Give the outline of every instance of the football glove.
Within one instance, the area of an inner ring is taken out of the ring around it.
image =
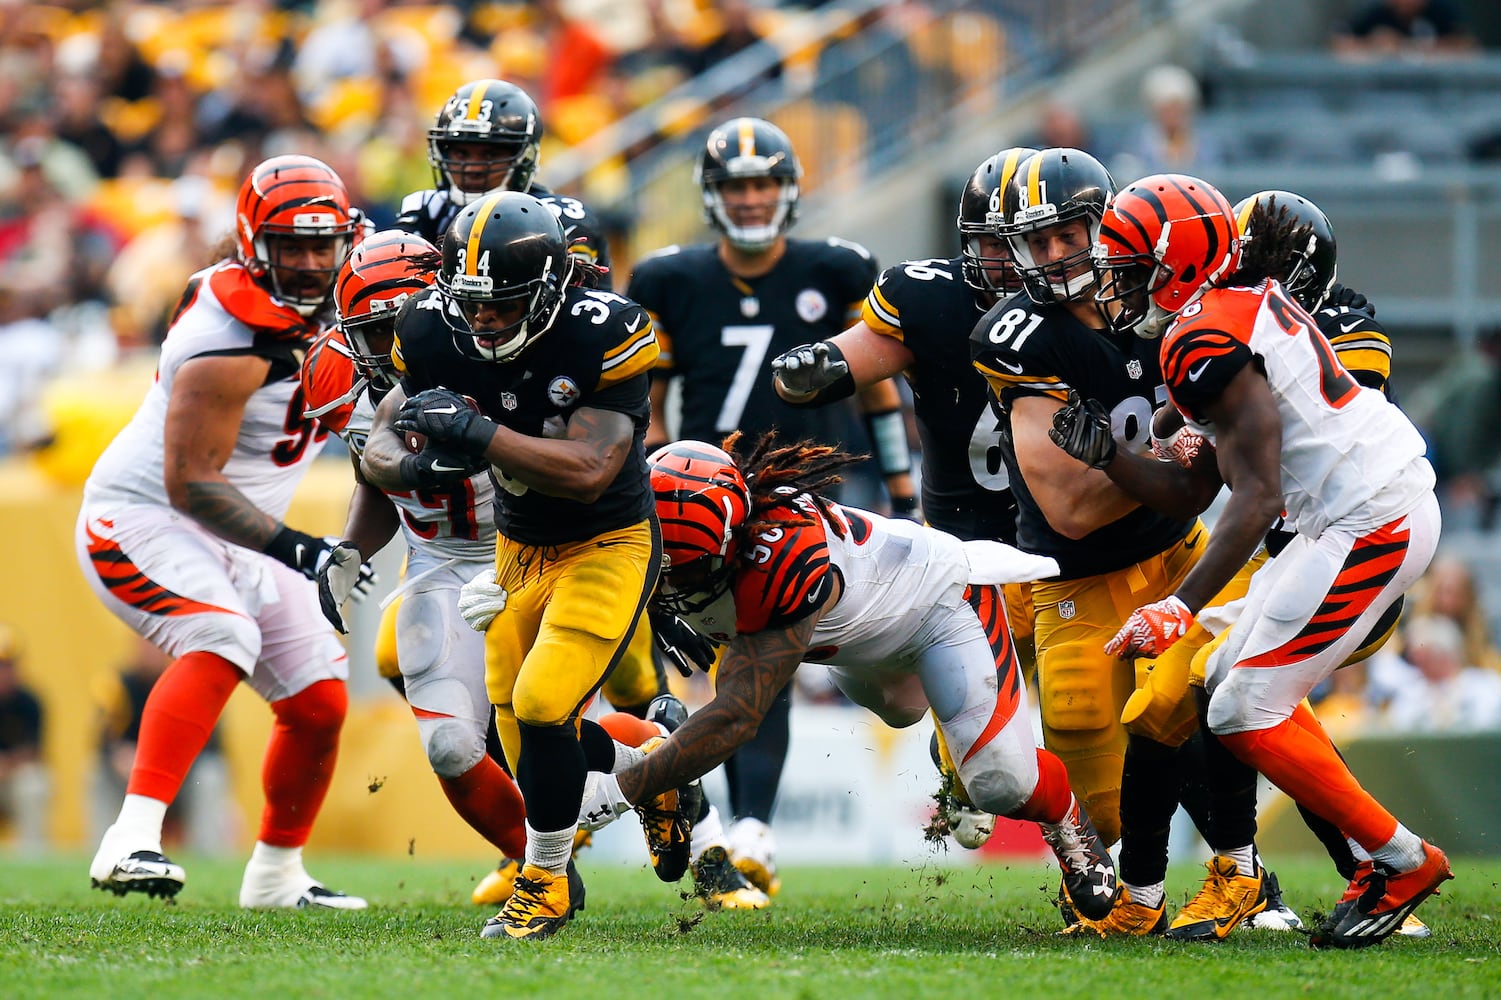
[[[508,593],[496,583],[494,570],[485,570],[460,588],[458,609],[463,620],[475,631],[484,632],[496,616],[506,607]]]
[[[1375,306],[1361,292],[1339,283],[1332,285],[1323,304],[1323,308],[1331,308],[1346,307],[1352,310],[1363,312],[1374,319],[1376,312]]]
[[[838,347],[824,340],[810,344],[801,345],[772,360],[774,379],[790,394],[802,397],[813,397],[816,402],[831,402],[853,394],[855,387],[848,365]]]
[[[348,634],[341,612],[342,604],[348,599],[362,600],[369,595],[378,578],[370,564],[362,560],[358,548],[352,543],[343,541],[332,548],[320,565],[317,578],[321,611],[339,633]]]
[[[1105,652],[1122,659],[1141,657],[1153,658],[1159,656],[1179,640],[1194,622],[1195,616],[1182,601],[1172,594],[1164,599],[1142,607],[1133,612],[1124,625],[1105,646]]]
[[[1067,404],[1054,413],[1052,427],[1048,433],[1054,443],[1074,458],[1096,469],[1104,469],[1115,457],[1117,446],[1111,430],[1110,416],[1101,403],[1093,399],[1084,400],[1076,390],[1070,390]]]
[[[1158,461],[1177,464],[1185,468],[1190,468],[1206,441],[1202,435],[1186,427],[1181,427],[1165,438],[1159,438],[1154,434],[1151,439],[1151,449],[1154,456]]]
[[[311,580],[316,580],[320,569],[334,547],[341,543],[342,539],[335,537],[319,538],[283,525],[267,544],[263,552]]]
[[[477,411],[465,396],[445,388],[422,390],[404,402],[392,426],[402,433],[416,432],[469,454],[480,454],[486,450],[498,425]]]
[[[488,467],[489,463],[483,456],[470,454],[448,446],[430,443],[420,452],[402,457],[397,473],[405,486],[416,489],[437,489],[463,481]]]
[[[712,642],[698,633],[679,617],[671,613],[649,607],[648,615],[654,638],[658,646],[683,677],[693,677],[694,665],[706,672],[712,667],[715,659],[715,650]]]

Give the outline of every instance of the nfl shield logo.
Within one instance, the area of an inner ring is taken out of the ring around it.
[[[1138,379],[1142,377],[1143,371],[1142,365],[1140,361],[1136,359],[1131,359],[1127,361],[1126,372],[1131,379]]]
[[[501,397],[501,403],[505,410],[512,411],[518,407],[518,400],[515,394],[510,392],[502,392]]]
[[[1060,602],[1059,607],[1059,612],[1061,617],[1066,620],[1072,619],[1076,613],[1076,609],[1074,601],[1069,598]]]

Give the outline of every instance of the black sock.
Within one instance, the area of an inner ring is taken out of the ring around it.
[[[1176,750],[1148,738],[1133,734],[1129,736],[1123,768],[1120,807],[1122,834],[1119,873],[1121,880],[1137,886],[1154,885],[1165,881],[1171,820],[1178,806],[1178,763]]]
[[[588,770],[609,773],[613,770],[616,761],[615,742],[608,732],[598,723],[588,719],[580,720],[580,729],[579,740]]]

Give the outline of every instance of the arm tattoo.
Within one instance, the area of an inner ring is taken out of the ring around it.
[[[276,520],[259,509],[238,489],[226,480],[205,480],[185,483],[186,501],[185,512],[216,535],[232,543],[261,552],[280,527]]]
[[[633,803],[642,803],[669,789],[687,783],[713,769],[750,740],[778,693],[786,686],[807,651],[819,615],[812,615],[785,630],[772,630],[736,637],[717,672],[715,699],[689,717],[667,742],[656,748],[640,763],[616,775],[623,793]]]

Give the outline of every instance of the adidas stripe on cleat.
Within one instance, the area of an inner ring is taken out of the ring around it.
[[[1315,947],[1360,948],[1377,943],[1402,930],[1407,917],[1445,881],[1454,877],[1442,850],[1425,842],[1423,846],[1425,857],[1423,864],[1407,872],[1397,872],[1380,863],[1362,864],[1328,920],[1312,935],[1311,942]]]

